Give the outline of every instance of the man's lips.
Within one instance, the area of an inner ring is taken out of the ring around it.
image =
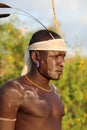
[[[63,71],[61,70],[57,70],[55,71],[59,74],[62,74]]]

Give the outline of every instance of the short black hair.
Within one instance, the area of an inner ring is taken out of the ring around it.
[[[50,40],[54,38],[57,39],[62,39],[61,36],[54,32],[50,30],[40,30],[38,31],[33,34],[31,39],[30,40],[29,46],[30,45],[37,42],[48,40]]]

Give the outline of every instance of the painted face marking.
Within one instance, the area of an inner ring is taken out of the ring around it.
[[[49,50],[47,59],[48,71],[48,75],[53,79],[59,79],[60,76],[62,72],[62,68],[64,64],[64,54],[60,53],[62,52],[54,51],[50,51]],[[62,57],[62,55],[63,55],[63,56]]]

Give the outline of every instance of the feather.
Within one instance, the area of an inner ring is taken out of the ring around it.
[[[0,3],[0,8],[11,8],[9,5],[2,3]]]
[[[2,3],[0,3],[0,8],[11,8],[9,5]],[[0,18],[4,18],[10,16],[10,14],[6,14],[8,13],[4,14],[0,14]]]
[[[2,18],[10,16],[10,14],[0,14],[0,18]]]
[[[34,20],[40,24],[42,26],[44,27],[42,28],[46,29],[51,37],[54,38],[51,33],[50,33],[46,27],[47,26],[44,26],[45,25],[41,23],[43,22],[41,22],[35,17],[29,13],[21,9],[15,8],[12,7],[6,4],[2,3],[0,3],[0,8],[10,8],[15,10],[20,11],[24,13],[23,15],[24,15]],[[9,16],[11,14],[0,14],[0,18],[4,18]]]
[[[36,18],[29,13],[21,9],[10,7],[9,5],[2,3],[0,3],[0,8],[11,8],[15,10],[17,10],[23,12],[25,16],[29,17],[34,20],[40,24],[47,30],[47,28]],[[0,18],[8,17],[10,14],[0,14]]]
[[[54,23],[58,32],[58,33],[63,39],[63,35],[60,29],[59,22],[57,20],[56,16],[56,12],[54,2],[54,0],[52,0],[52,5],[54,17]]]

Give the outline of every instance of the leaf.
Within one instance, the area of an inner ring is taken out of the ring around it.
[[[0,8],[11,8],[9,5],[2,3],[0,3]]]
[[[0,18],[2,18],[10,16],[10,14],[0,14]]]

